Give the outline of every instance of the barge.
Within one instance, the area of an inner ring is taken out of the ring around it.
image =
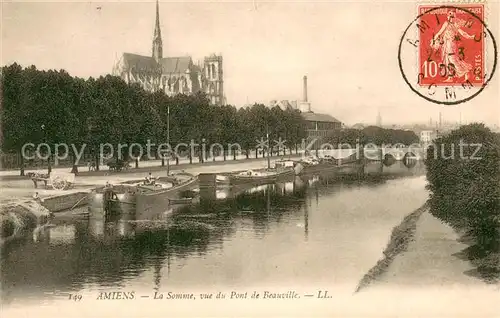
[[[220,184],[232,185],[240,185],[245,184],[258,185],[276,182],[290,177],[295,175],[295,171],[291,168],[283,168],[279,167],[274,169],[249,170],[233,174],[227,176],[223,179],[218,177],[216,181]]]
[[[150,184],[145,184],[144,181],[133,180],[118,184],[110,185],[96,189],[90,194],[89,203],[94,207],[103,211],[105,215],[126,213],[127,214],[135,214],[138,209],[140,210],[144,202],[154,200],[158,197],[165,197],[169,200],[174,200],[178,197],[180,192],[191,188],[196,185],[197,177],[190,175],[183,175],[181,176],[172,176],[164,178],[159,178]]]

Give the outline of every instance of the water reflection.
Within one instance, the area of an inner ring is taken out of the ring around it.
[[[73,244],[75,241],[76,229],[74,224],[65,224],[65,225],[53,227],[49,227],[47,231],[45,231],[49,233],[47,235],[49,239],[50,244],[56,245],[65,244]]]
[[[159,289],[166,281],[187,280],[180,269],[192,259],[202,259],[209,255],[215,255],[226,248],[229,243],[243,236],[246,243],[257,245],[261,242],[279,251],[287,241],[290,233],[279,234],[282,239],[275,241],[275,233],[282,224],[289,224],[301,233],[301,241],[310,242],[311,205],[313,199],[319,207],[323,199],[326,203],[341,192],[349,194],[350,189],[368,188],[373,189],[383,185],[389,180],[423,173],[421,165],[410,170],[401,164],[381,169],[381,163],[371,166],[355,167],[348,173],[335,173],[294,177],[286,182],[249,188],[244,186],[220,189],[200,189],[200,199],[198,203],[189,205],[169,206],[166,202],[158,201],[154,209],[160,211],[173,210],[167,215],[161,213],[153,218],[140,217],[146,213],[132,213],[107,219],[96,213],[89,219],[71,220],[55,220],[53,226],[40,227],[36,236],[31,236],[4,246],[1,262],[2,299],[7,302],[24,297],[40,297],[45,292],[58,290],[56,294],[88,288],[88,286],[127,286],[147,273],[152,273],[148,283]],[[223,271],[231,272],[242,269],[235,263],[240,262],[227,254]],[[330,212],[317,211],[316,218],[329,217]],[[185,270],[196,277],[201,268]],[[171,264],[177,264],[176,276],[171,273]]]

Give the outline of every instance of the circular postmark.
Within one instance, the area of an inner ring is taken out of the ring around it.
[[[404,32],[399,44],[398,53],[399,67],[403,78],[413,92],[430,102],[446,105],[454,105],[466,102],[480,94],[492,79],[496,68],[497,60],[497,46],[493,35],[484,22],[484,4],[471,4],[462,6],[420,6],[417,17],[410,23]]]

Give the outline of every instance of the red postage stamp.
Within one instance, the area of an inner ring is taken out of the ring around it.
[[[440,86],[480,86],[484,84],[484,36],[485,32],[483,23],[484,19],[484,6],[480,4],[469,4],[469,5],[450,7],[443,7],[428,5],[418,7],[419,18],[416,25],[420,29],[419,36],[419,51],[418,55],[419,79],[420,86],[427,86],[431,85]]]

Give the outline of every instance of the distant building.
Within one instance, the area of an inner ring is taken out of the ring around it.
[[[309,137],[326,137],[329,133],[342,128],[342,123],[338,120],[330,115],[326,114],[317,113],[311,112],[303,112],[302,116],[307,123],[306,130]]]
[[[268,106],[272,108],[278,106],[283,110],[290,109],[297,109],[297,101],[281,100],[271,100]]]
[[[427,144],[433,142],[437,137],[437,132],[434,130],[424,130],[420,132],[420,142],[423,144]]]
[[[377,115],[376,122],[376,126],[381,127],[382,127],[382,118],[380,112],[380,110]]]
[[[312,141],[313,143],[309,149],[313,150],[320,149],[322,144],[328,142],[327,137],[331,135],[335,131],[342,129],[343,124],[335,118],[327,114],[316,113],[312,112],[302,112],[301,114],[306,122],[307,143],[307,147]]]
[[[322,143],[326,142],[326,137],[335,131],[342,129],[343,124],[338,120],[329,114],[316,113],[311,110],[311,104],[308,100],[307,89],[308,91],[307,80],[307,76],[303,76],[303,100],[299,102],[299,107],[301,111],[301,114],[306,123],[306,128],[308,143],[314,140],[313,149],[319,148]]]
[[[298,102],[298,107],[301,112],[311,112],[311,104],[308,100],[308,91],[307,76],[304,76],[303,79],[303,100]]]
[[[123,53],[122,57],[115,63],[112,74],[120,77],[128,83],[139,83],[146,91],[164,91],[167,95],[172,96],[178,94],[185,94],[187,95],[199,92],[205,92],[213,104],[225,104],[223,73],[223,61],[222,56],[212,55],[204,58],[203,63],[194,64],[190,56],[176,57],[163,57],[163,49],[159,16],[159,5],[157,0],[156,7],[156,20],[152,45],[152,56],[145,56],[129,53]]]
[[[273,100],[269,102],[269,107],[279,106],[282,110],[289,109],[295,109],[300,110],[302,116],[305,121],[307,136],[307,144],[315,139],[315,143],[311,149],[314,149],[322,143],[326,142],[326,137],[330,135],[335,131],[343,128],[344,124],[332,116],[327,114],[316,113],[311,110],[311,104],[308,100],[307,93],[307,76],[303,76],[303,99],[299,101],[297,100]]]
[[[365,125],[361,123],[357,123],[355,124],[351,127],[352,129],[363,130],[365,127]]]

